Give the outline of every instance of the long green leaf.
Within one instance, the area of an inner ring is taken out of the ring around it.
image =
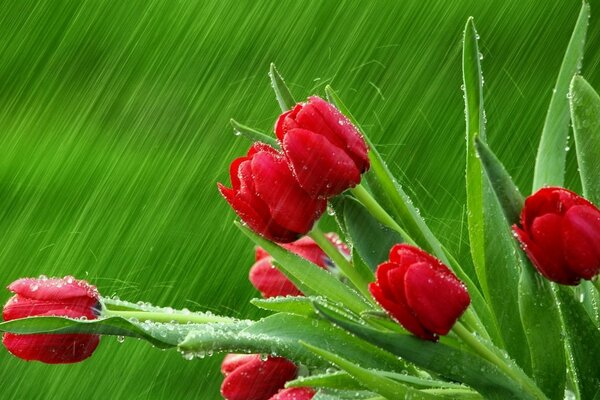
[[[340,302],[354,312],[358,314],[370,308],[370,306],[360,295],[338,280],[331,274],[325,270],[300,257],[276,244],[267,240],[256,234],[248,228],[240,224],[236,223],[240,230],[256,244],[266,250],[278,263],[277,265],[287,276],[295,278],[296,282],[301,285],[300,290],[305,286],[311,289],[313,292],[326,297],[330,299],[334,302]]]
[[[386,332],[381,332],[365,326],[351,323],[338,319],[328,311],[317,306],[319,313],[339,326],[368,341],[407,360],[415,365],[454,382],[461,382],[468,385],[490,399],[532,399],[524,388],[504,374],[497,366],[468,351],[443,344],[421,340],[413,336]]]
[[[570,288],[563,286],[557,286],[556,292],[558,297],[570,355],[570,360],[580,399],[593,399],[600,389],[600,371],[598,367],[600,358],[600,331],[595,325],[581,303],[575,299]]]
[[[119,317],[100,318],[93,320],[80,320],[61,317],[29,317],[0,323],[0,331],[21,334],[38,334],[42,333],[53,334],[61,334],[74,333],[108,335],[139,338],[143,339],[160,348],[169,348],[174,347],[186,337],[190,331],[208,330],[213,331],[217,330],[226,331],[230,336],[250,325],[249,321],[239,320],[233,323],[185,324],[157,323],[148,321],[138,322]]]
[[[192,331],[178,347],[182,350],[188,352],[248,352],[279,355],[315,368],[328,368],[330,364],[316,356],[298,342],[302,341],[313,345],[322,347],[331,352],[344,355],[347,359],[368,368],[379,368],[400,372],[404,370],[415,371],[415,368],[387,352],[334,326],[328,322],[285,313],[278,313],[263,319],[234,335],[225,335],[215,334],[205,330]]]
[[[536,160],[533,184],[533,192],[545,186],[563,186],[566,160],[570,116],[568,99],[569,85],[573,76],[579,72],[581,66],[590,10],[588,3],[584,0],[562,63],[549,105],[541,137]]]
[[[583,195],[589,200],[599,206],[600,204],[600,96],[583,77],[577,75],[571,80],[570,95],[570,105],[579,171],[583,189]]]
[[[430,399],[435,399],[436,396],[422,392],[396,381],[392,380],[381,375],[375,371],[364,368],[338,355],[313,345],[301,341],[301,343],[311,351],[319,356],[344,370],[368,389],[389,399],[398,399],[402,398],[421,399],[425,400]]]
[[[491,186],[502,209],[506,220],[504,229],[500,229],[496,235],[507,235],[502,242],[506,244],[502,249],[521,255],[513,260],[518,264],[520,272],[518,291],[518,301],[521,318],[531,357],[531,365],[533,378],[550,399],[563,399],[566,375],[565,366],[564,342],[562,336],[562,329],[558,308],[549,282],[541,277],[524,257],[518,248],[516,242],[508,237],[510,231],[506,229],[510,224],[517,223],[523,202],[523,198],[502,164],[488,147],[476,137],[475,145],[487,178],[484,184]],[[548,352],[548,348],[556,349]],[[495,217],[500,220],[500,216]]]
[[[290,110],[294,107],[296,103],[289,89],[273,63],[271,63],[270,68],[269,74],[271,81],[272,86],[281,109],[284,112]]]

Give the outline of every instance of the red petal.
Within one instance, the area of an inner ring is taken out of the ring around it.
[[[431,340],[433,341],[437,340],[436,336],[427,331],[423,327],[409,309],[403,304],[397,303],[385,296],[385,295],[378,283],[369,283],[369,290],[373,297],[381,307],[385,310],[408,331],[421,338],[427,340]]]
[[[442,335],[447,334],[457,320],[467,308],[470,303],[470,298],[463,284],[451,273],[440,272],[433,266],[427,263],[422,262],[411,265],[404,278],[406,299],[409,306],[413,311],[422,325],[429,331]]]
[[[267,251],[262,248],[258,246],[255,249],[255,261],[257,261],[261,259],[266,257],[270,257],[270,256]]]
[[[361,178],[361,172],[353,161],[344,150],[332,144],[326,137],[314,132],[303,129],[292,129],[285,136],[282,142],[283,149],[301,186],[313,197],[332,197],[359,183]]]
[[[597,275],[600,270],[600,211],[593,206],[586,206],[575,206],[569,209],[565,215],[563,225],[563,234],[565,257],[567,263],[569,267],[574,273],[583,278],[588,280]]]
[[[86,297],[82,297],[66,299],[46,300],[31,299],[20,295],[15,295],[9,299],[3,309],[3,317],[5,321],[39,315],[69,316],[84,317],[91,319],[97,318],[94,309],[98,303],[97,299]]]
[[[283,158],[267,153],[257,153],[252,159],[252,169],[255,187],[258,195],[268,206],[273,220],[282,227],[301,234],[307,233],[312,227],[316,219],[320,218],[326,207],[326,200],[312,200],[305,191],[300,188]]]
[[[24,297],[43,300],[50,300],[67,299],[81,297],[86,297],[92,299],[98,300],[99,294],[95,286],[91,285],[85,281],[81,280],[77,280],[70,276],[62,278],[24,278],[16,280],[8,286],[9,290]]]
[[[242,365],[230,373],[224,380],[221,387],[221,393],[226,400],[267,400],[283,388],[286,382],[295,378],[297,374],[297,367],[289,361],[283,358],[276,358],[270,357],[265,361],[253,359]]]
[[[546,254],[538,245],[534,243],[526,232],[515,225],[513,225],[513,230],[517,236],[522,248],[525,252],[532,263],[541,274],[548,279],[555,282],[568,285],[575,285],[579,282],[579,278],[573,274],[570,270],[557,265],[556,260],[549,258]]]
[[[261,293],[264,298],[280,296],[301,296],[302,292],[298,290],[295,286],[283,273],[273,266],[272,260],[270,257],[264,258],[255,263],[250,270],[249,277],[251,282]]]
[[[309,388],[289,388],[280,391],[274,396],[268,400],[310,400],[314,397],[316,393],[313,389]]]
[[[302,257],[323,268],[325,268],[327,264],[328,258],[326,255],[316,243],[313,239],[307,236],[305,236],[294,242],[287,244],[283,245],[283,247],[292,252]]]
[[[546,187],[539,190],[535,193],[527,198],[521,214],[521,225],[526,231],[530,229],[531,224],[533,223],[534,219],[545,214],[554,214],[563,215],[567,210],[576,205],[593,205],[586,200],[575,193],[566,189],[559,187]]]
[[[221,367],[221,373],[226,376],[232,372],[239,367],[255,359],[260,360],[260,355],[256,354],[235,354],[227,354],[223,360]]]

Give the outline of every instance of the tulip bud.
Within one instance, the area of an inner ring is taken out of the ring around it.
[[[549,187],[541,189],[527,198],[521,213],[520,223],[521,227],[514,225],[513,229],[524,250],[533,264],[540,273],[551,281],[567,285],[577,285],[581,279],[590,280],[600,272],[600,210],[591,203],[573,192],[560,187]]]
[[[299,387],[294,388],[290,388],[282,390],[268,400],[310,400],[314,397],[316,393],[313,389],[309,388]]]
[[[280,115],[275,127],[275,132],[287,159],[300,185],[313,197],[332,197],[358,184],[361,179],[361,174],[368,170],[369,162],[366,143],[356,127],[334,106],[320,98],[315,96],[309,98],[307,102],[298,104],[294,109]]]
[[[379,265],[376,272],[376,282],[370,284],[369,289],[376,301],[394,318],[406,329],[420,338],[437,342],[438,335],[444,335],[448,333],[454,324],[467,308],[470,303],[470,297],[463,283],[439,260],[418,248],[404,244],[394,245],[390,252],[390,260]]]
[[[282,154],[266,144],[256,143],[250,149],[247,156],[238,158],[232,162],[230,167],[231,189],[218,184],[219,190],[241,219],[257,233],[271,240],[283,243],[292,242],[302,235],[307,233],[324,212],[326,207],[326,199],[313,199],[298,185]]]
[[[289,279],[273,265],[273,258],[263,249],[259,247],[256,250],[256,263],[250,268],[249,278],[252,284],[261,292],[262,296],[266,298],[278,296],[300,296],[302,294]],[[331,261],[314,240],[306,236],[294,242],[281,245],[286,249],[300,256],[325,269],[331,264]],[[339,238],[336,233],[328,233],[327,237],[338,249],[344,256],[349,256],[349,249]]]
[[[273,396],[281,389],[283,389],[286,382],[296,378],[298,371],[296,365],[284,358],[270,356],[263,360],[260,355],[256,354],[245,355],[239,354],[229,354],[225,358],[222,364],[221,370],[225,377],[221,387],[221,394],[227,400],[268,400]]]
[[[60,316],[74,318],[96,319],[98,315],[99,295],[95,287],[82,280],[76,280],[72,277],[68,276],[62,279],[56,278],[22,278],[12,283],[7,289],[16,294],[9,299],[3,309],[3,317],[5,321],[34,316]],[[9,352],[18,357],[25,360],[35,360],[51,364],[73,363],[81,361],[91,356],[99,342],[99,336],[87,334],[35,334],[27,335],[4,333],[2,341]]]

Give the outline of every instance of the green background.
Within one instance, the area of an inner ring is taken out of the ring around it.
[[[464,122],[461,86],[461,34],[467,17],[473,14],[482,40],[489,142],[526,194],[531,186],[534,157],[551,91],[581,3],[577,1],[352,1],[122,1],[1,1],[0,6],[0,284],[5,285],[22,276],[71,274],[96,284],[104,295],[238,316],[258,317],[262,314],[247,303],[256,293],[246,279],[253,257],[252,246],[231,223],[235,216],[216,191],[216,181],[228,183],[228,162],[247,151],[248,142],[231,134],[230,117],[269,132],[279,111],[267,77],[269,63],[275,61],[298,100],[322,91],[327,83],[336,88],[379,148],[432,227],[446,245],[463,256],[467,254],[464,177]],[[1,398],[74,398],[103,399],[218,398],[220,356],[189,362],[174,351],[162,352],[134,339],[121,343],[106,337],[92,358],[78,365],[56,366],[22,362],[0,348]],[[583,73],[592,85],[600,89],[600,2],[594,0]],[[571,151],[569,187],[579,190]],[[10,297],[4,290],[0,300]]]

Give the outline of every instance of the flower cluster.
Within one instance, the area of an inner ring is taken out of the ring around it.
[[[292,242],[308,232],[326,209],[327,199],[357,185],[360,181],[361,174],[369,168],[366,142],[353,124],[332,105],[318,97],[311,97],[306,103],[297,105],[294,109],[281,115],[277,121],[275,131],[283,152],[263,143],[254,143],[246,156],[235,159],[230,166],[231,189],[218,183],[220,192],[242,220],[258,233],[271,240],[282,243]]]

